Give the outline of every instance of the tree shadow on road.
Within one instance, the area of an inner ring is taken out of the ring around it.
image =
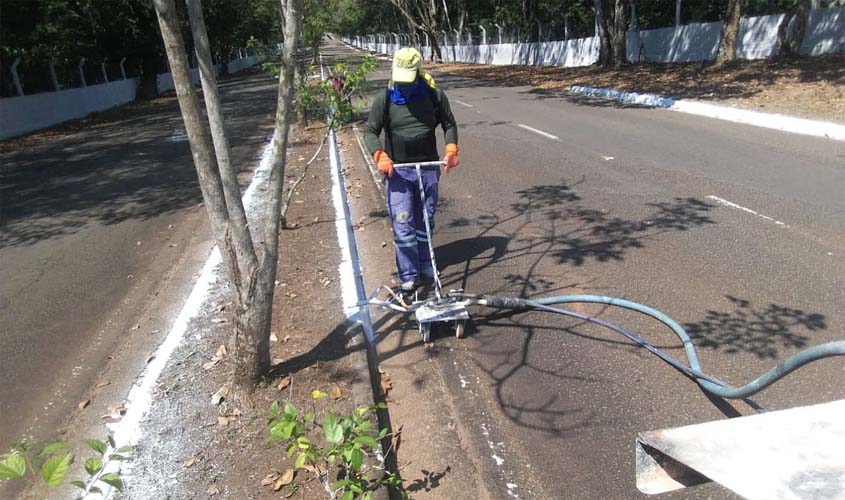
[[[3,155],[0,173],[0,247],[28,246],[43,240],[72,234],[87,226],[117,224],[130,220],[145,220],[197,206],[202,200],[190,151],[176,101],[168,99],[164,105],[128,107],[122,115],[110,115],[113,119],[50,142]],[[224,113],[235,166],[246,172],[259,163],[256,154],[272,132],[275,88],[270,78],[254,74],[249,82],[242,79],[223,95]],[[253,92],[251,86],[257,86],[262,90]]]
[[[740,353],[750,353],[761,359],[778,359],[782,350],[803,349],[811,338],[798,332],[815,332],[827,328],[825,316],[821,314],[772,303],[762,307],[754,307],[750,301],[727,295],[726,297],[735,308],[732,312],[708,310],[704,318],[697,322],[686,323],[684,326],[697,347],[731,354]]]

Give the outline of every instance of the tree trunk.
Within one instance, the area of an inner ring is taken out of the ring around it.
[[[430,29],[425,29],[429,36],[431,55],[432,59],[436,62],[441,62],[443,61],[441,48],[438,41],[437,36],[434,31]]]
[[[779,26],[778,32],[779,54],[783,56],[798,55],[805,36],[806,28],[811,5],[810,0],[796,0],[795,5],[785,14],[783,19]],[[794,19],[794,25],[792,30],[789,29]]]
[[[599,38],[599,64],[602,66],[607,66],[612,62],[611,46],[611,42],[607,25],[607,17],[604,4],[604,0],[594,0],[595,28],[595,36]]]
[[[614,66],[619,67],[625,64],[627,57],[626,51],[627,31],[627,9],[624,0],[615,0],[615,4],[612,28],[611,37],[611,46],[612,62]]]
[[[162,36],[169,62],[178,101],[192,152],[195,167],[197,171],[200,186],[214,236],[221,250],[224,264],[230,276],[236,276],[238,272],[231,245],[231,229],[223,189],[216,162],[211,153],[211,139],[208,129],[204,126],[197,94],[192,83],[188,58],[180,29],[180,23],[173,0],[154,0]]]
[[[719,51],[716,60],[716,64],[722,64],[726,62],[735,60],[736,56],[736,48],[740,22],[744,9],[745,0],[728,0],[728,4],[727,11],[720,39]]]
[[[236,383],[248,389],[268,372],[270,363],[269,346],[270,324],[278,254],[279,214],[284,175],[285,154],[287,147],[294,56],[299,38],[299,21],[302,0],[288,0],[286,9],[285,48],[282,59],[274,139],[274,159],[271,167],[267,202],[261,205],[267,210],[263,215],[264,225],[264,250],[259,261],[249,231],[235,171],[229,160],[229,147],[222,118],[205,27],[199,0],[187,0],[202,79],[212,137],[204,124],[198,97],[192,83],[185,45],[180,29],[180,22],[173,0],[154,0],[155,7],[198,177],[214,236],[220,250],[224,266],[235,291],[235,331],[232,344]],[[211,156],[212,140],[218,157]]]
[[[233,237],[233,249],[236,253],[236,261],[238,265],[238,276],[232,278],[236,291],[242,295],[245,291],[242,286],[254,281],[251,277],[257,270],[258,263],[243,204],[236,169],[232,166],[230,156],[230,147],[221,110],[219,90],[216,81],[207,32],[200,0],[187,0],[188,13],[199,67],[204,99],[227,210],[231,222]]]
[[[279,250],[280,214],[283,197],[286,157],[289,133],[295,70],[295,62],[299,46],[302,9],[302,0],[285,0],[284,48],[282,53],[278,86],[277,106],[273,139],[273,161],[270,167],[268,186],[268,198],[262,205],[265,209],[264,248],[255,282],[255,292],[243,302],[252,313],[239,320],[234,343],[242,355],[235,367],[235,379],[239,384],[253,383],[266,374],[270,366],[269,347],[270,324]]]

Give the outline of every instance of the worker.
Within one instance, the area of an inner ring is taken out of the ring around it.
[[[424,282],[432,280],[435,274],[429,253],[427,236],[422,210],[426,210],[433,231],[435,210],[438,198],[439,166],[423,168],[421,172],[427,206],[422,206],[415,168],[393,168],[394,163],[426,162],[439,160],[436,133],[437,125],[441,126],[445,134],[445,154],[442,158],[444,172],[448,173],[459,165],[457,126],[446,95],[436,87],[433,77],[421,70],[421,54],[414,48],[402,48],[395,53],[392,64],[391,76],[386,91],[378,93],[374,99],[366,125],[365,142],[379,170],[386,178],[387,204],[393,228],[397,268],[402,292],[411,292]],[[384,147],[378,138],[384,129]]]

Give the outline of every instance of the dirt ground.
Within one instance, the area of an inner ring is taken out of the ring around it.
[[[607,69],[594,66],[575,68],[520,66],[500,66],[458,63],[428,64],[427,69],[490,81],[502,86],[530,86],[551,90],[567,90],[573,85],[579,85],[653,93],[680,99],[696,99],[760,111],[845,123],[845,54],[825,55],[825,56],[746,61],[742,60],[721,67],[707,63],[687,63],[677,64],[651,63],[625,66],[619,69]]]
[[[356,348],[349,346],[350,335],[340,301],[337,272],[340,256],[336,241],[333,210],[330,199],[331,180],[327,174],[327,153],[323,150],[296,194],[287,215],[290,228],[282,233],[271,342],[273,368],[270,378],[251,394],[233,388],[220,405],[210,404],[210,397],[231,380],[231,366],[226,355],[215,365],[214,360],[220,346],[226,344],[231,330],[231,305],[226,292],[218,292],[192,336],[174,354],[157,387],[155,404],[144,424],[144,434],[128,480],[127,498],[315,499],[327,496],[321,485],[300,469],[291,484],[274,491],[273,485],[293,464],[281,443],[267,444],[269,408],[273,401],[291,402],[302,411],[330,411],[340,416],[367,405],[371,385],[366,367],[352,353]],[[286,175],[291,183],[316,150],[323,130],[316,126],[304,132],[295,130]],[[314,401],[311,394],[315,388],[333,395]]]

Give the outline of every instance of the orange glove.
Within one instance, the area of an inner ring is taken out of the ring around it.
[[[460,164],[460,160],[458,154],[458,148],[457,144],[451,143],[446,145],[445,151],[446,151],[444,159],[445,163],[444,171],[448,174],[450,170],[456,168]]]
[[[378,171],[382,173],[388,177],[392,177],[393,173],[393,162],[386,152],[382,150],[378,150],[374,153],[373,157],[377,165]]]

